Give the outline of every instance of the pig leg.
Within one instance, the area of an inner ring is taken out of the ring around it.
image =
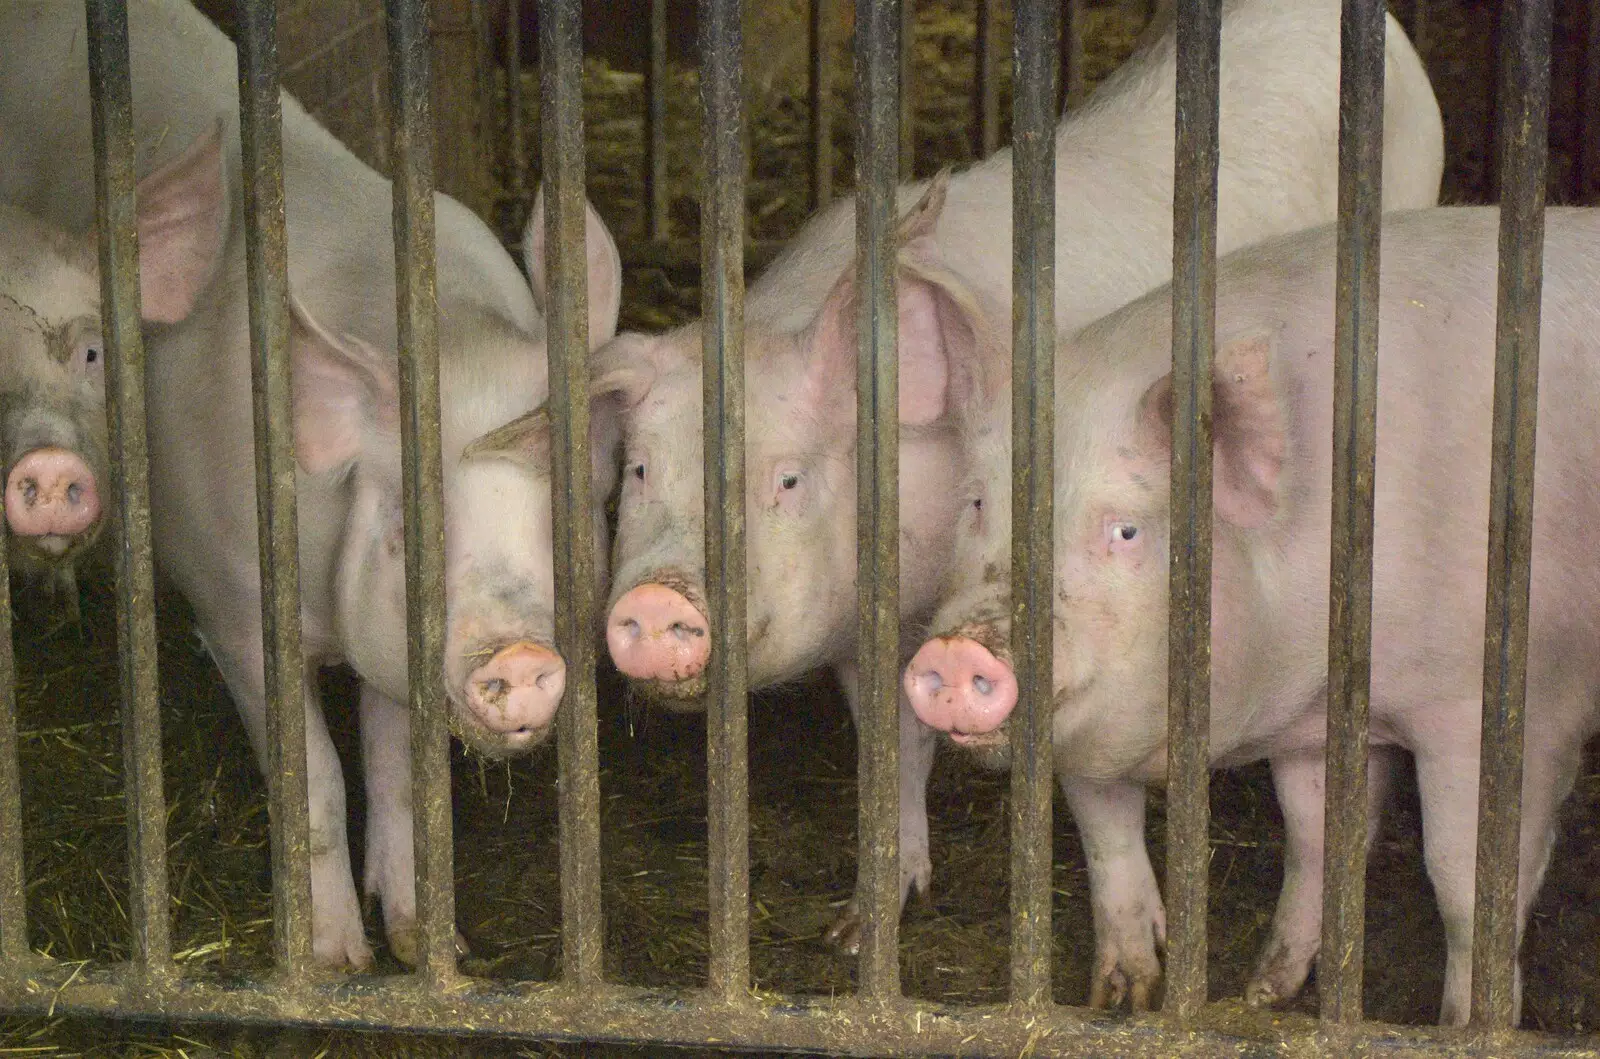
[[[349,856],[344,781],[338,757],[328,732],[312,668],[308,667],[304,704],[306,728],[314,955],[318,963],[335,968],[369,969],[373,954],[366,939]],[[267,744],[263,659],[259,622],[241,622],[235,617],[227,623],[230,627],[245,626],[238,635],[218,636],[211,633],[218,625],[201,621],[202,638],[220,670],[239,709],[264,775],[270,767]]]
[[[1163,971],[1157,950],[1165,947],[1165,910],[1144,842],[1145,788],[1137,783],[1095,783],[1075,777],[1061,776],[1061,788],[1082,839],[1088,867],[1096,946],[1089,1001],[1090,1007],[1118,1007],[1126,997],[1135,1011],[1149,1010]]]
[[[899,790],[900,902],[902,911],[913,888],[925,895],[931,882],[930,840],[926,806],[926,789],[937,749],[938,733],[919,722],[903,692],[899,698],[900,779]],[[824,936],[825,942],[852,956],[859,952],[861,917],[857,898],[853,896]],[[859,675],[855,665],[843,665],[836,670],[859,730]]]
[[[1286,859],[1283,884],[1271,932],[1244,995],[1250,1006],[1263,1007],[1289,1001],[1300,993],[1320,949],[1322,922],[1322,893],[1325,845],[1325,813],[1324,760],[1321,748],[1271,759],[1274,784],[1285,821]],[[1381,813],[1389,794],[1402,751],[1392,747],[1373,747],[1369,750],[1366,846],[1369,850],[1377,832]]]
[[[384,917],[385,931],[391,953],[407,966],[415,966],[418,958],[409,712],[407,705],[392,699],[365,682],[361,685],[360,720],[368,818],[364,890],[380,899]],[[457,955],[467,954],[466,940],[456,932]]]
[[[1417,775],[1421,801],[1425,860],[1446,929],[1447,961],[1440,1024],[1465,1025],[1470,1015],[1474,888],[1479,775],[1478,730],[1475,722],[1470,733],[1471,745],[1451,753],[1432,748],[1416,750]],[[1577,772],[1579,743],[1576,739],[1564,747],[1534,740],[1531,729],[1525,749],[1520,842],[1517,941],[1519,950],[1529,910],[1543,880],[1553,844],[1556,812],[1572,786]],[[1521,1014],[1521,974],[1520,957],[1515,968],[1513,1010]]]

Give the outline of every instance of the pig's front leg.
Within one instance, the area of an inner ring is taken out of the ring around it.
[[[1118,1007],[1126,997],[1135,1011],[1149,1010],[1163,971],[1157,950],[1164,949],[1166,938],[1164,907],[1144,841],[1145,793],[1143,786],[1135,783],[1097,783],[1063,775],[1060,784],[1081,836],[1088,867],[1095,934],[1095,961],[1091,972],[1090,1007]]]
[[[903,911],[912,889],[927,894],[931,881],[929,827],[926,808],[926,791],[937,748],[937,733],[918,721],[905,695],[899,697],[899,742],[900,764],[899,806],[900,880],[900,906]],[[861,920],[858,900],[854,895],[824,937],[827,943],[851,955],[859,952]],[[837,675],[845,691],[859,735],[858,672],[854,664],[838,667]]]
[[[363,682],[361,694],[360,719],[363,761],[367,794],[368,822],[364,888],[367,894],[378,896],[382,907],[386,935],[391,953],[404,964],[415,966],[418,958],[409,708]],[[457,955],[467,954],[466,940],[456,932]]]
[[[344,781],[338,757],[328,732],[315,680],[315,667],[308,667],[305,693],[306,759],[311,860],[313,954],[318,963],[333,968],[369,969],[373,953],[365,935],[349,857]],[[227,623],[238,630],[230,634],[215,633],[218,623],[201,623],[202,636],[237,704],[264,774],[270,769],[266,727],[260,624],[248,620]],[[258,616],[259,605],[243,608]]]
[[[1322,893],[1325,853],[1325,791],[1323,750],[1318,749],[1271,759],[1273,781],[1285,822],[1286,852],[1284,879],[1269,939],[1263,949],[1244,995],[1248,1004],[1259,1007],[1283,1003],[1299,995],[1320,949],[1322,922]],[[1368,754],[1367,847],[1370,851],[1401,755],[1397,747],[1372,747]]]

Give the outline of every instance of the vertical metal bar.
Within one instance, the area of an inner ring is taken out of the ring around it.
[[[0,963],[14,964],[26,958],[29,952],[27,931],[18,730],[9,576],[9,560],[6,535],[0,531]]]
[[[1168,849],[1167,872],[1168,950],[1166,1010],[1182,1019],[1197,1013],[1206,1000],[1206,931],[1209,805],[1210,596],[1212,539],[1212,365],[1215,342],[1215,304],[1220,18],[1220,0],[1178,0],[1174,217],[1172,418],[1169,655]]]
[[[1053,717],[1053,486],[1055,327],[1055,162],[1054,139],[1060,0],[1017,0],[1015,17],[1013,273],[1013,526],[1011,589],[1012,650],[1020,692],[1012,726],[1011,998],[1020,1004],[1046,1004],[1051,998]]]
[[[1581,86],[1578,155],[1576,161],[1575,202],[1584,203],[1600,191],[1600,0],[1590,0],[1587,6],[1587,39]]]
[[[996,0],[977,0],[975,95],[975,108],[977,116],[974,152],[981,158],[986,158],[998,149],[1000,128],[999,90],[999,76],[1001,52],[995,9]]]
[[[1515,0],[1504,11],[1505,77],[1501,89],[1501,185],[1495,391],[1493,420],[1481,766],[1477,844],[1471,1019],[1493,1029],[1513,1027],[1519,1014],[1513,1007],[1513,978],[1516,961],[1523,741],[1543,259],[1553,0]]]
[[[310,831],[307,804],[305,680],[301,638],[296,473],[293,439],[286,234],[276,5],[244,1],[238,6],[241,139],[254,407],[259,558],[261,572],[264,669],[267,709],[268,777],[276,956],[280,971],[294,976],[311,962]]]
[[[1500,160],[1503,156],[1502,114],[1504,90],[1508,73],[1506,66],[1510,49],[1504,34],[1508,13],[1502,4],[1490,5],[1490,54],[1495,76],[1490,92],[1496,94],[1491,96],[1490,119],[1482,180],[1488,200],[1498,202],[1501,196],[1500,171]]]
[[[594,679],[596,612],[589,449],[588,320],[586,277],[581,0],[540,0],[542,123],[547,242],[551,283],[548,330],[552,458],[553,531],[555,546],[555,635],[569,675],[558,720],[560,845],[564,976],[569,982],[581,985],[599,982],[602,969],[597,711]]]
[[[1084,49],[1081,28],[1081,0],[1061,0],[1064,11],[1062,30],[1059,37],[1060,59],[1062,70],[1059,93],[1059,110],[1065,111],[1069,104],[1074,104],[1081,98],[1083,83]]]
[[[858,630],[860,685],[858,748],[859,790],[859,898],[863,920],[859,964],[859,991],[870,1000],[885,1000],[899,995],[898,677],[899,661],[897,261],[897,138],[902,128],[899,90],[902,18],[901,0],[885,0],[857,8],[855,63],[857,126],[856,149],[856,316],[858,347],[857,417],[858,421]]]
[[[1373,536],[1385,26],[1385,0],[1344,0],[1341,42],[1339,213],[1335,336],[1328,710],[1327,724],[1323,940],[1318,968],[1323,1020],[1350,1024],[1361,1018],[1366,858],[1368,717],[1370,696]]]
[[[915,29],[915,0],[900,0],[898,7],[901,20],[900,29],[899,60],[900,126],[900,179],[909,181],[914,178],[916,145],[915,116],[915,78],[914,55]]]
[[[701,0],[700,18],[705,187],[703,191],[702,264],[707,602],[713,648],[708,674],[708,832],[709,836],[710,990],[721,999],[734,1000],[749,988],[749,895],[746,616],[743,298],[745,140],[742,101],[742,0]]]
[[[391,138],[394,176],[393,219],[396,261],[407,616],[418,932],[418,976],[435,988],[446,987],[455,978],[453,865],[448,716],[442,680],[445,590],[434,201],[434,132],[430,99],[429,0],[385,0],[391,84]]]
[[[833,168],[832,115],[829,107],[831,80],[831,47],[835,0],[811,0],[809,89],[813,209],[819,209],[829,203],[833,196]]]
[[[528,160],[525,133],[522,116],[523,107],[521,23],[521,0],[507,0],[508,16],[505,50],[505,66],[507,81],[507,101],[508,121],[507,130],[509,182],[509,194],[519,205],[526,196]]]
[[[126,0],[87,0],[87,21],[103,323],[107,349],[106,395],[112,472],[119,522],[117,545],[118,633],[124,741],[124,762],[130,854],[130,916],[133,932],[133,962],[142,976],[163,977],[171,973],[165,819],[149,504],[148,466],[135,181],[135,160]]]
[[[647,237],[652,240],[668,239],[669,214],[668,153],[666,140],[667,42],[666,0],[651,0],[650,17],[650,48],[645,80],[646,114],[645,173],[647,213]]]

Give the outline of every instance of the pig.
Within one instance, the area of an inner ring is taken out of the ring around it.
[[[855,353],[852,202],[842,200],[813,219],[750,289],[745,311],[748,619],[748,669],[751,688],[770,686],[823,666],[833,669],[855,711]],[[704,601],[700,324],[660,335],[622,334],[595,356],[593,393],[623,415],[624,463],[606,635],[610,657],[640,695],[677,711],[701,709],[710,639]],[[899,275],[901,641],[914,648],[932,614],[940,578],[950,561],[964,469],[955,430],[953,390],[985,314],[1010,319],[1012,158],[1009,149],[948,180],[942,210],[921,211],[900,233],[931,265]],[[1333,0],[1288,4],[1264,0],[1228,0],[1223,9],[1218,246],[1228,249],[1331,220],[1336,214],[1340,4]],[[1120,69],[1056,130],[1056,309],[1063,325],[1084,325],[1170,278],[1175,50],[1170,29]],[[1386,44],[1384,195],[1389,207],[1432,205],[1437,199],[1444,157],[1438,106],[1416,53],[1391,17]],[[901,901],[931,879],[924,791],[938,742],[900,702]],[[829,931],[828,940],[855,951],[860,920],[853,900]],[[926,181],[899,189],[902,209],[935,192]]]
[[[416,955],[398,385],[391,188],[284,94],[283,140],[304,650],[308,666],[347,662],[361,678],[361,739],[368,798],[365,889],[380,898],[389,950],[408,964]],[[565,664],[553,648],[553,584],[548,419],[542,197],[525,238],[531,286],[490,230],[455,199],[435,197],[447,608],[443,681],[454,731],[470,749],[494,758],[528,751],[548,737],[564,687]],[[158,566],[194,606],[198,630],[229,686],[261,762],[267,761],[243,207],[235,194],[216,218],[224,264],[183,322],[147,336],[147,374],[153,534]],[[0,160],[0,188],[61,224],[84,220],[93,210],[85,37],[81,9],[47,2],[10,4],[0,11],[0,127],[27,130]],[[210,150],[231,187],[240,181],[235,49],[218,30],[183,0],[134,0],[129,11],[135,135],[142,167],[158,165],[175,145],[221,123]],[[342,777],[313,678],[306,690],[314,954],[326,966],[364,968],[372,964],[349,860]],[[620,304],[620,264],[612,237],[591,207],[586,228],[589,335],[595,344],[612,336]],[[602,412],[593,422],[596,548],[603,557],[607,542],[599,505],[614,483],[618,431]],[[197,179],[178,195],[197,209],[207,191]]]
[[[1398,212],[1383,218],[1370,721],[1375,804],[1401,752],[1414,754],[1421,799],[1426,863],[1444,922],[1448,954],[1440,1021],[1460,1025],[1469,1015],[1497,286],[1497,209],[1457,207]],[[1285,816],[1287,856],[1284,893],[1246,998],[1259,1004],[1292,998],[1305,982],[1320,945],[1331,483],[1335,233],[1331,226],[1246,248],[1219,263],[1213,396],[1214,475],[1210,761],[1217,769],[1268,759]],[[1171,293],[1162,288],[1057,343],[1052,746],[1058,775],[1109,788],[1130,803],[1166,775]],[[1600,519],[1593,412],[1600,390],[1593,337],[1600,325],[1592,294],[1600,282],[1600,209],[1549,209],[1546,218],[1518,921],[1519,936],[1549,860],[1556,811],[1572,787],[1583,741],[1595,732],[1600,678],[1600,561],[1581,529]],[[976,467],[945,602],[904,680],[918,718],[984,757],[1003,761],[1016,686],[1006,647],[1009,570],[1009,402],[992,370],[962,430]],[[1150,982],[1153,895],[1127,883],[1149,871],[1138,820],[1131,814],[1085,840],[1090,859],[1102,977],[1121,972],[1142,988]],[[1137,935],[1140,947],[1107,953]]]
[[[94,231],[77,236],[0,202],[0,457],[4,470],[8,555],[13,568],[27,577],[63,587],[71,610],[77,599],[74,565],[98,542],[111,510],[103,370],[104,362],[97,249]],[[148,175],[138,186],[138,235],[143,262],[141,304],[146,322],[172,324],[184,318],[217,267],[221,247],[211,235],[222,199],[217,194],[192,211],[180,193],[205,155],[205,143],[197,143],[170,165]],[[199,174],[207,190],[220,188],[220,170]]]

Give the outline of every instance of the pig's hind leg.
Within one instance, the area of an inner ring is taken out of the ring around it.
[[[364,888],[367,894],[377,896],[381,903],[389,949],[399,961],[414,967],[418,961],[411,759],[410,754],[410,713],[406,704],[397,702],[363,681],[361,692],[360,722],[368,817]],[[456,933],[457,955],[465,955],[468,949],[464,938]]]
[[[340,763],[328,732],[316,684],[314,667],[309,668],[305,688],[306,760],[313,915],[313,953],[318,963],[334,968],[369,969],[373,953],[366,939],[349,856],[344,782]],[[223,676],[238,707],[264,775],[270,774],[271,757],[268,751],[261,629],[257,622],[244,622],[244,627],[226,635],[216,634],[217,624],[200,621],[201,636]],[[259,604],[251,612],[259,616]]]
[[[1415,752],[1421,804],[1425,860],[1445,927],[1447,947],[1446,973],[1439,1022],[1445,1025],[1465,1025],[1471,1012],[1471,979],[1480,762],[1478,753],[1479,735],[1474,704],[1470,731]],[[1519,953],[1528,913],[1542,883],[1554,841],[1557,810],[1574,785],[1582,742],[1540,735],[1530,723],[1526,736],[1523,773],[1517,913],[1517,949]],[[1520,1022],[1522,984],[1519,954],[1514,967],[1513,1019]]]
[[[1320,949],[1322,924],[1322,893],[1325,851],[1325,791],[1323,750],[1319,749],[1273,758],[1271,763],[1274,785],[1285,822],[1286,856],[1283,884],[1270,933],[1245,992],[1246,1002],[1253,1006],[1271,1006],[1292,1000],[1302,989]],[[1369,752],[1366,844],[1369,852],[1403,752],[1394,747],[1374,747]]]

